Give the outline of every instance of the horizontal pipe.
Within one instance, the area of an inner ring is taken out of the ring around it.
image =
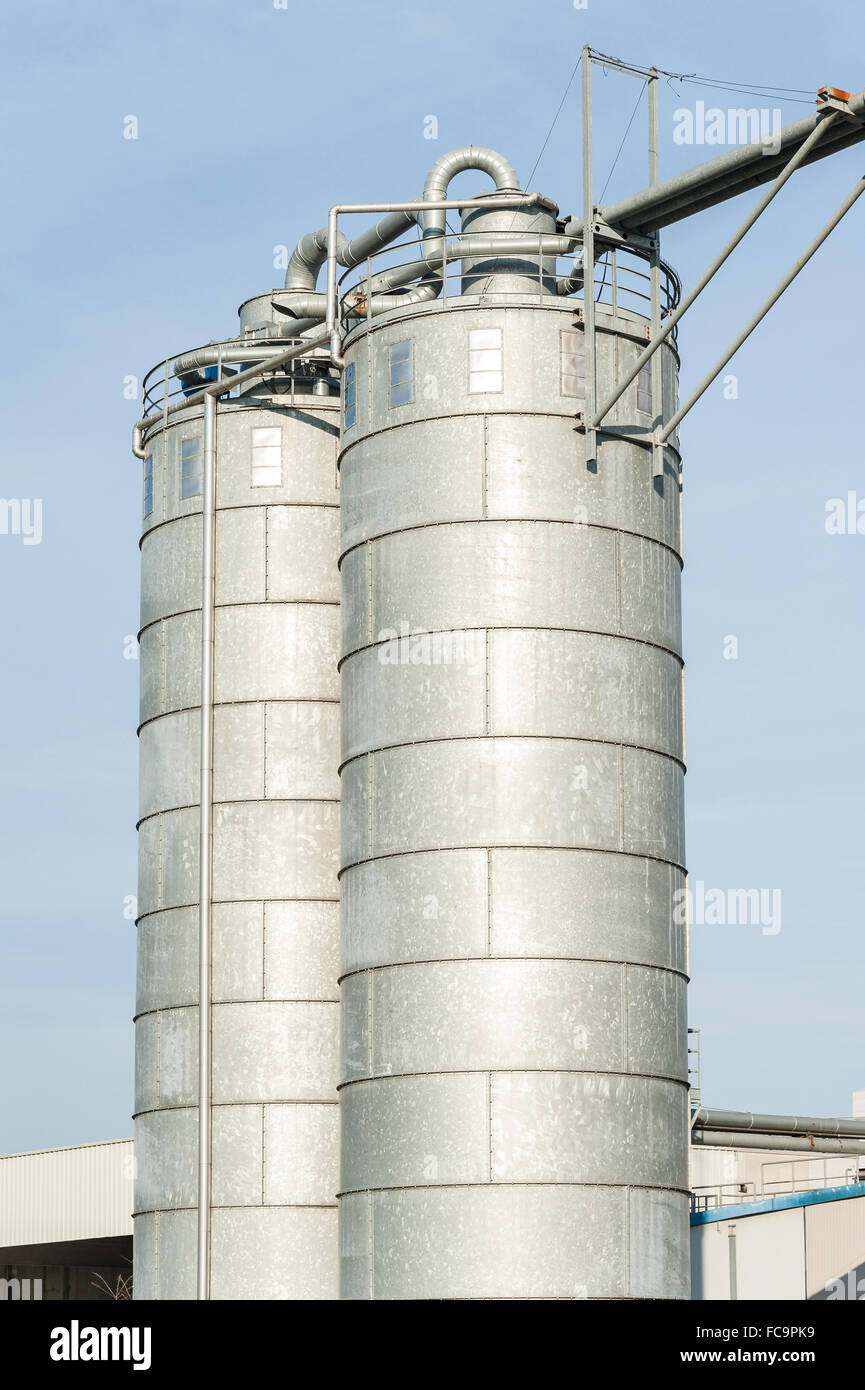
[[[695,1128],[691,1134],[691,1142],[693,1147],[714,1147],[800,1153],[814,1155],[838,1154],[865,1155],[865,1139],[811,1135],[786,1135],[749,1131],[741,1132]]]
[[[716,185],[716,202],[734,196],[740,190],[737,185],[753,179],[752,186],[771,181],[785,164],[793,147],[803,143],[823,117],[825,108],[783,128],[778,134],[777,143],[770,147],[759,141],[745,145],[601,209],[601,218],[611,225],[638,232],[658,229],[690,214],[691,195],[704,199],[708,185]],[[824,158],[835,151],[865,139],[865,95],[865,90],[852,97],[849,103],[850,114],[861,119],[839,127],[832,137],[810,154],[808,163]],[[678,205],[671,209],[667,206],[674,202]]]
[[[665,321],[650,343],[596,413],[592,426],[597,427],[657,350],[672,332],[686,311],[695,301],[799,166],[804,162],[813,146],[825,136],[837,114],[833,113],[827,119],[817,124],[805,141],[794,154],[765,193],[677,308]]]
[[[697,191],[687,193],[671,199],[652,211],[659,220],[655,230],[661,230],[685,218],[751,191],[771,181],[783,167],[782,160],[771,160],[768,170],[752,165],[737,174],[709,181]],[[802,162],[802,167],[806,167],[818,159],[838,153],[859,142],[848,123],[842,123],[833,129],[819,152],[810,152]],[[628,224],[618,224],[625,235],[640,233],[642,227]]]
[[[658,218],[662,228],[680,220],[678,213],[685,217],[769,182],[781,171],[794,145],[785,143],[783,155],[776,158],[765,157],[758,165],[753,163],[706,178],[693,188],[671,195],[652,209],[652,214]],[[833,154],[857,142],[854,128],[848,122],[840,122],[840,114],[833,110],[813,126],[811,134],[835,115],[840,123],[834,126],[818,156],[810,151],[802,164],[808,165],[817,158]],[[638,232],[639,228],[627,222],[618,224],[627,232]],[[606,208],[601,215],[606,217]]]
[[[184,379],[204,368],[224,364],[234,364],[243,363],[252,364],[266,361],[271,355],[276,355],[282,350],[281,345],[264,341],[256,343],[255,341],[215,344],[185,353],[173,359],[172,368],[175,376]],[[299,336],[293,332],[292,337]]]
[[[439,270],[446,260],[448,264],[468,258],[538,254],[542,256],[565,256],[573,251],[576,239],[555,233],[468,234],[457,237],[447,244],[446,255],[438,254],[378,272],[371,278],[370,287],[373,292],[391,289],[409,283],[430,270]]]
[[[371,228],[349,241],[345,241],[340,252],[338,248],[338,261],[350,270],[388,245],[416,222],[416,215],[404,210],[400,210],[383,218]]]
[[[759,1130],[770,1133],[791,1134],[808,1134],[865,1139],[865,1120],[822,1118],[729,1111],[700,1108],[693,1120],[694,1127],[739,1131]]]

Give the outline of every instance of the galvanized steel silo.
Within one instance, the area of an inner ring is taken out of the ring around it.
[[[342,1060],[341,1297],[352,1299],[688,1298],[685,930],[674,921],[673,894],[683,883],[680,488],[673,450],[662,479],[653,478],[651,450],[625,439],[606,438],[597,466],[588,464],[574,416],[583,403],[581,302],[554,293],[537,238],[553,220],[514,210],[495,224],[512,235],[531,232],[518,274],[467,257],[462,295],[383,313],[355,327],[346,339],[342,443]],[[633,310],[597,306],[598,389],[605,393],[646,343],[646,320]],[[437,197],[458,168],[486,168],[506,187],[501,157],[471,149],[446,158],[426,185]],[[618,421],[646,423],[636,385],[622,400]],[[668,397],[674,388],[674,352],[662,349]]]
[[[213,716],[213,798],[210,1209],[208,1213],[210,1297],[221,1299],[336,1298],[337,1081],[338,603],[337,383],[321,359],[219,403],[216,436]],[[136,1063],[135,1293],[140,1299],[196,1297],[198,1068],[199,790],[202,567],[202,403],[169,414],[154,413],[146,432],[144,532],[142,542],[140,883]],[[256,336],[279,334],[267,295],[242,308],[243,345],[204,349],[186,362],[248,362],[257,355]],[[187,391],[202,374],[186,366]]]

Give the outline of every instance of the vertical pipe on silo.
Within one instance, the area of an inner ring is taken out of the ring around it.
[[[198,1210],[197,1215],[197,1298],[201,1300],[209,1299],[210,1253],[211,1067],[211,922],[213,821],[213,684],[214,662],[214,547],[216,504],[216,451],[217,399],[209,393],[204,396],[203,434],[201,698],[200,767],[199,954]]]

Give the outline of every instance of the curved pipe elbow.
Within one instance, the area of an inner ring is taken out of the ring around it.
[[[425,182],[423,195],[426,200],[445,200],[450,182],[458,173],[468,170],[478,170],[486,173],[493,179],[497,192],[520,192],[521,187],[517,174],[510,162],[496,151],[485,147],[465,146],[443,155],[430,169]],[[441,255],[441,240],[446,224],[445,214],[442,209],[419,214],[418,220],[427,239],[423,253],[428,264]]]
[[[328,228],[325,226],[314,232],[304,235],[297,244],[290,258],[286,273],[284,285],[285,290],[315,291],[319,272],[327,257]],[[337,236],[337,257],[341,260],[341,254],[347,243],[345,236],[338,231]]]
[[[425,182],[423,197],[428,200],[445,200],[450,181],[460,172],[472,169],[487,173],[493,179],[497,191],[521,191],[521,186],[515,170],[507,159],[494,150],[483,147],[465,146],[443,155],[430,169]],[[428,218],[444,217],[440,211],[424,215]]]

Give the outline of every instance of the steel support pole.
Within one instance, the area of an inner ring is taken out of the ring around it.
[[[591,467],[597,459],[597,437],[594,421],[597,404],[597,383],[595,341],[594,264],[594,230],[591,71],[592,67],[591,50],[587,44],[582,51],[582,172],[583,194],[583,284],[584,306],[585,400],[585,453],[587,466]]]
[[[326,272],[326,325],[330,346],[331,357],[335,366],[342,367],[342,343],[337,321],[338,312],[337,299],[337,244],[338,210],[335,206],[329,211],[328,226]]]
[[[677,411],[658,436],[658,443],[663,444],[708,388],[770,310],[865,190],[865,178],[861,178],[856,184],[829,221],[793,265],[773,292],[741,332],[719,361],[704,378],[682,407]]]
[[[815,127],[732,237],[675,310],[664,322],[659,333],[653,332],[651,341],[639,356],[635,364],[596,413],[594,424],[599,425],[642,369],[672,332],[687,310],[693,304],[795,171],[807,157],[813,147],[823,136],[833,121],[838,117],[834,111]]]
[[[197,1300],[209,1299],[210,1271],[211,1143],[211,979],[213,804],[213,728],[215,479],[217,399],[211,392],[204,400],[203,455],[201,667],[199,933],[199,1036],[197,1246]]]
[[[653,477],[663,477],[665,447],[654,442],[654,434],[663,422],[663,388],[661,359],[656,353],[651,356],[651,411],[653,419]],[[655,187],[659,181],[659,148],[658,79],[657,69],[653,66],[648,79],[649,184]],[[654,340],[661,332],[661,260],[659,231],[649,233],[654,242],[650,255],[650,337]]]

